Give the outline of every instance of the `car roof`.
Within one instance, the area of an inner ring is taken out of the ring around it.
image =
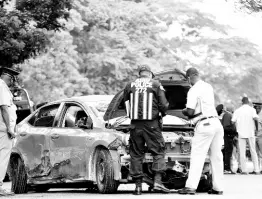
[[[81,103],[90,102],[107,101],[109,101],[110,102],[114,96],[115,95],[89,95],[85,96],[82,96],[66,98],[54,101],[48,103],[47,105],[49,104],[65,102],[77,102]]]

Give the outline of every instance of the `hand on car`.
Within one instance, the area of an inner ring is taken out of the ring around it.
[[[15,131],[10,128],[8,128],[7,132],[8,136],[10,139],[14,139],[16,136],[14,132]]]

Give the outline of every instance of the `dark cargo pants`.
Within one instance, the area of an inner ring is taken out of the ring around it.
[[[231,135],[224,134],[224,170],[231,171],[231,160],[233,149],[233,141],[234,137]]]
[[[161,131],[162,129],[159,120],[155,120],[151,121],[132,121],[131,123],[134,128],[131,130],[129,142],[130,142],[130,150],[131,162],[130,175],[134,178],[139,178],[143,177],[143,171],[142,166],[145,150],[145,144],[147,145],[148,151],[152,154],[153,158],[152,170],[155,172],[162,172],[166,170],[166,165],[164,157],[165,157],[165,142]]]

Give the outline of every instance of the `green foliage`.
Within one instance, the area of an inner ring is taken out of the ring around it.
[[[83,61],[80,71],[88,77],[95,91],[95,94],[108,94],[115,93],[125,85],[131,79],[138,75],[136,70],[138,65],[145,62],[151,63],[152,70],[162,70],[155,57],[161,52],[164,47],[163,43],[159,37],[162,28],[157,26],[158,21],[155,17],[155,13],[158,9],[154,4],[144,3],[140,3],[121,1],[101,1],[91,0],[87,7],[77,5],[76,9],[82,13],[82,20],[89,24],[75,37],[75,42],[78,47],[77,49],[81,56]]]
[[[37,55],[45,49],[46,45],[48,45],[48,40],[46,34],[46,30],[58,30],[64,26],[57,21],[63,18],[67,19],[68,13],[67,9],[70,9],[70,0],[62,0],[58,1],[52,0],[44,1],[18,0],[16,7],[13,11],[7,11],[3,6],[7,1],[2,1],[0,5],[0,61],[1,59],[0,66],[7,67],[12,67],[16,64],[22,63],[26,60],[33,56]]]
[[[29,89],[34,101],[39,102],[77,95],[92,94],[114,94],[119,90],[124,87],[127,82],[136,77],[137,73],[137,66],[142,63],[148,63],[154,72],[168,69],[177,68],[184,70],[191,66],[198,67],[204,79],[212,84],[216,92],[217,103],[223,103],[229,99],[236,103],[244,93],[254,99],[258,99],[262,94],[258,87],[262,83],[258,75],[262,75],[262,69],[260,65],[262,57],[256,45],[244,38],[233,37],[228,34],[231,27],[217,23],[215,17],[194,8],[190,7],[191,3],[200,2],[199,0],[175,0],[148,0],[136,1],[112,0],[108,1],[94,0],[74,0],[67,23],[63,21],[65,28],[62,32],[47,31],[44,35],[48,35],[47,40],[52,41],[47,45],[46,52],[20,66],[24,69],[22,76],[25,87]],[[35,27],[49,29],[47,25],[41,26],[41,19],[51,19],[45,15],[52,12],[43,10],[43,18],[35,18]],[[66,13],[58,16],[66,18],[70,7],[66,6],[68,1],[64,1],[60,8]],[[48,23],[55,31],[59,20],[54,20],[54,23]],[[37,16],[40,11],[31,7],[33,11],[30,17]],[[18,9],[25,10],[27,14],[31,10],[24,7],[25,4]],[[50,5],[50,1],[45,1],[43,7]],[[36,0],[37,4],[42,1]]]
[[[0,8],[4,8],[2,7],[9,1],[11,0],[1,0],[0,3]]]
[[[69,10],[71,9],[72,1],[70,0],[17,0],[16,3],[16,9],[24,13],[28,13],[28,14],[36,23],[36,28],[51,30],[59,30],[65,26],[58,20],[61,19],[68,19],[69,15]]]
[[[262,4],[261,0],[236,0],[237,7],[240,8],[240,9],[250,13],[255,12],[255,13],[260,12],[262,11]]]
[[[30,19],[27,14],[16,11],[7,12],[6,10],[2,9],[0,11],[0,30],[1,28],[0,37],[0,61],[1,59],[0,66],[11,67],[15,64],[18,64],[29,58],[31,56],[35,55],[44,48],[47,42],[47,39],[43,31],[36,29],[32,29],[29,22]]]
[[[89,85],[89,81],[85,78],[80,75],[78,70],[80,60],[74,46],[72,37],[67,31],[61,31],[56,33],[51,32],[49,33],[50,43],[49,49],[46,53],[41,55],[34,59],[30,59],[21,66],[24,69],[21,75],[25,87],[29,90],[32,100],[37,103],[48,101],[56,100],[62,98],[89,94],[93,92]]]

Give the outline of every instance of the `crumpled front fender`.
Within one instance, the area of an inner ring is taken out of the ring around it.
[[[117,151],[115,150],[109,150],[110,153],[113,161],[114,175],[114,180],[120,180],[121,178],[121,170],[120,157]]]

